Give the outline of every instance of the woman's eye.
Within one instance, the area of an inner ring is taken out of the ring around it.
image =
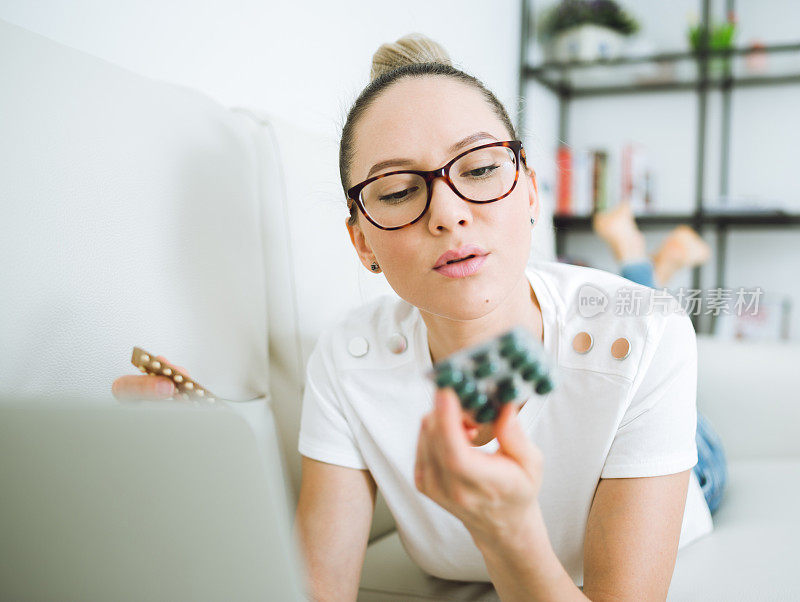
[[[416,191],[418,187],[410,188],[386,195],[379,196],[379,200],[382,202],[393,202],[400,201],[404,200]]]
[[[477,168],[467,171],[465,175],[471,177],[478,177],[476,178],[484,177],[491,174],[495,170],[500,166],[497,165],[486,166]]]

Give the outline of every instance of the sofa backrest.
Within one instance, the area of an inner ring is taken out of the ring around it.
[[[221,397],[247,400],[268,394],[265,272],[260,229],[259,175],[251,122],[194,91],[150,80],[7,23],[0,21],[0,133],[0,280],[2,287],[0,330],[4,357],[0,363],[0,392],[45,395],[77,394],[110,397],[112,379],[135,370],[129,361],[134,344],[188,368],[194,378]]]

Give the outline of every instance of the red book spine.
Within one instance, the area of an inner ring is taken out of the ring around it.
[[[571,206],[571,201],[572,193],[571,189],[572,171],[572,157],[570,148],[561,144],[557,151],[557,165],[558,173],[557,194],[556,213],[562,215],[568,215],[572,213]]]

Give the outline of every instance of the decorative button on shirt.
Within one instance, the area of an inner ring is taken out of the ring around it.
[[[583,354],[588,352],[592,348],[593,344],[593,340],[592,335],[585,331],[582,331],[575,335],[572,343],[573,349],[578,353]]]
[[[620,337],[613,342],[611,348],[611,353],[614,358],[618,360],[623,360],[629,356],[631,349],[631,345],[628,339],[624,337]]]
[[[363,337],[356,337],[351,339],[348,345],[348,351],[352,356],[357,357],[362,357],[367,353],[369,349],[369,345],[367,340]]]
[[[389,338],[388,342],[388,346],[391,352],[397,354],[403,353],[407,349],[408,345],[406,337],[402,333],[396,332]]]

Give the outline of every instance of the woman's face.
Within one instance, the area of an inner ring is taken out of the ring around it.
[[[520,166],[519,179],[511,194],[495,202],[480,204],[464,201],[441,179],[434,180],[430,208],[416,223],[397,230],[386,231],[374,226],[359,213],[357,225],[347,227],[353,244],[366,268],[376,260],[393,290],[402,298],[424,311],[453,320],[471,320],[489,313],[504,301],[523,277],[529,256],[531,239],[531,217],[538,217],[539,208],[535,180]],[[481,93],[467,84],[442,76],[428,76],[420,78],[404,78],[383,91],[362,116],[354,132],[350,186],[375,175],[400,169],[432,170],[444,165],[461,152],[486,143],[511,139],[511,135]],[[434,269],[439,257],[448,250],[454,250],[468,244],[475,244],[488,253],[478,271],[463,278],[451,278]],[[408,164],[388,166],[369,174],[373,165],[392,159],[410,160]],[[480,132],[480,136],[454,152],[451,146]]]

